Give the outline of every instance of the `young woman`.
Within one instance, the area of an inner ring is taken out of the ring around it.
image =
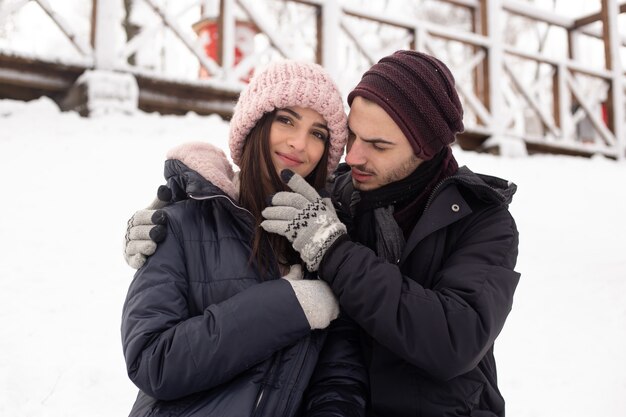
[[[364,407],[365,380],[358,353],[350,350],[346,334],[331,343],[332,331],[322,352],[327,326],[338,316],[338,304],[327,285],[313,276],[304,276],[300,258],[283,237],[266,233],[259,226],[268,197],[285,188],[278,174],[287,167],[305,178],[314,188],[323,189],[328,174],[337,166],[347,138],[347,124],[341,96],[326,72],[319,65],[286,61],[273,64],[253,78],[236,105],[230,127],[229,143],[232,161],[241,169],[236,174],[222,151],[206,143],[186,144],[169,152],[165,165],[165,174],[173,203],[164,208],[168,218],[166,238],[136,273],[123,308],[122,339],[128,374],[140,390],[130,416],[277,416],[314,415],[341,408],[341,415],[362,415]],[[349,368],[349,377],[342,379],[341,371]],[[336,320],[331,327],[341,328],[341,320]]]

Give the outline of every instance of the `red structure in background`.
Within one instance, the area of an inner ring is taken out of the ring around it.
[[[235,42],[234,65],[238,64],[244,59],[254,53],[254,37],[258,32],[257,26],[250,22],[237,20],[235,28]],[[208,18],[199,21],[192,26],[201,41],[205,52],[208,57],[218,62],[218,48],[219,36],[218,23],[216,19]],[[200,67],[199,78],[209,78],[210,76],[204,67]],[[248,83],[254,69],[251,69],[247,75],[240,78],[240,81]]]

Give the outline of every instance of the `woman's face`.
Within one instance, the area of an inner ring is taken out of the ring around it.
[[[293,106],[277,110],[271,125],[269,141],[269,147],[274,167],[279,175],[283,169],[289,169],[304,177],[308,176],[314,170],[324,153],[326,143],[331,136],[325,120],[321,115],[312,109]]]

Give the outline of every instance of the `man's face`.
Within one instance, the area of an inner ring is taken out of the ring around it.
[[[423,161],[415,156],[409,141],[395,122],[380,106],[357,95],[352,104],[348,119],[350,133],[345,160],[352,168],[352,178],[355,188],[362,191],[369,191],[377,189],[385,185],[405,178],[415,170]]]

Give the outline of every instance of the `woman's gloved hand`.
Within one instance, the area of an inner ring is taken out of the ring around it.
[[[282,277],[290,283],[301,306],[312,330],[325,328],[329,325],[331,321],[337,318],[339,314],[339,306],[336,298],[327,283],[318,279],[313,280],[307,279],[303,279],[303,273],[301,265],[291,265],[289,273]]]

